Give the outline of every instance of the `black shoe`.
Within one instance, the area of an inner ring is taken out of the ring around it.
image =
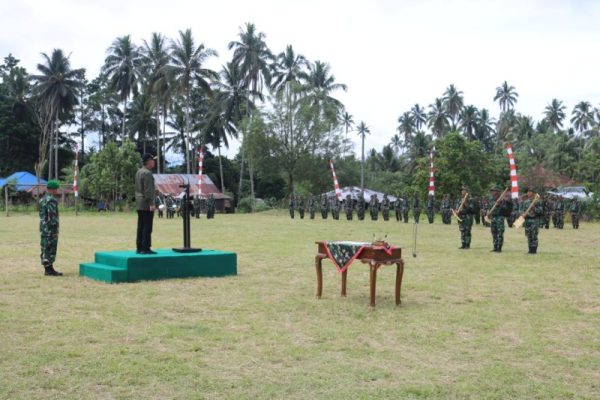
[[[158,253],[150,249],[147,250],[142,250],[137,254],[148,255],[152,254],[156,254]]]
[[[44,275],[47,276],[61,276],[63,275],[61,272],[54,270],[53,266],[52,265],[44,267],[45,269]]]

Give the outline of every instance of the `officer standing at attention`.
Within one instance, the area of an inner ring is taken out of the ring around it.
[[[40,246],[41,244],[41,262],[44,267],[46,276],[62,276],[63,274],[55,270],[53,266],[56,256],[59,232],[59,220],[58,201],[53,197],[57,194],[59,187],[59,183],[55,180],[50,180],[47,184],[46,191],[39,202],[40,231],[41,237]]]
[[[360,221],[364,220],[366,205],[364,197],[364,193],[361,191],[358,197],[357,204],[357,217]]]
[[[460,249],[470,249],[471,237],[471,229],[473,224],[474,206],[473,200],[468,195],[468,188],[464,186],[461,189],[461,195],[459,203],[456,206],[456,213],[459,226],[459,230],[461,234],[461,245]]]
[[[578,197],[574,197],[571,203],[570,208],[572,223],[573,229],[578,229],[579,227],[579,221],[581,209],[580,205],[577,198]]]
[[[413,206],[413,215],[414,221],[415,223],[419,223],[420,213],[421,213],[420,202],[419,198],[418,193],[414,192]]]
[[[136,244],[137,254],[157,254],[151,248],[151,236],[153,227],[155,186],[152,171],[155,165],[155,157],[147,153],[142,156],[143,166],[136,172],[135,179],[135,195],[138,218]]]
[[[526,188],[524,190],[527,194],[527,198],[522,202],[521,209],[522,215],[525,219],[524,226],[529,248],[528,254],[536,254],[538,245],[539,220],[542,213],[542,207],[538,200],[532,207],[531,204],[535,201],[535,194],[532,189]]]
[[[512,205],[510,198],[506,198],[507,192],[504,198],[499,199],[500,195],[499,188],[495,185],[491,190],[491,196],[488,202],[491,205],[489,210],[486,215],[491,219],[491,230],[493,242],[493,252],[501,252],[503,244],[505,228],[504,218],[510,214],[512,210]],[[497,203],[496,207],[492,210],[493,206]]]
[[[427,197],[426,204],[426,212],[429,224],[431,224],[434,222],[435,212],[434,210],[435,206],[435,199],[433,195],[429,194]]]

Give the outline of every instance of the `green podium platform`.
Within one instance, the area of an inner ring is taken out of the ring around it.
[[[96,280],[112,283],[116,283],[191,277],[219,277],[237,274],[237,257],[235,253],[215,250],[205,250],[195,253],[179,253],[169,249],[159,249],[155,255],[141,255],[131,251],[99,252],[95,253],[95,262],[80,264],[80,275]]]

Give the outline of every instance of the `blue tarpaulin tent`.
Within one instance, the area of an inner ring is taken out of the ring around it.
[[[38,183],[35,175],[25,171],[26,172],[16,172],[0,181],[0,189],[7,183],[16,183],[15,191],[25,191],[29,190],[33,187]],[[46,185],[47,181],[43,179],[40,179],[40,185]]]

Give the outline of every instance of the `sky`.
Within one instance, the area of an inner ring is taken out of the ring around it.
[[[519,94],[516,110],[537,120],[541,120],[543,111],[554,97],[564,102],[568,116],[576,103],[586,100],[596,107],[600,106],[600,88],[597,77],[600,66],[600,1],[577,0],[419,0],[301,0],[222,0],[217,2],[173,0],[101,0],[0,0],[0,58],[12,53],[30,73],[34,73],[42,52],[50,54],[54,48],[61,48],[70,58],[72,68],[86,68],[89,80],[97,76],[109,46],[118,37],[129,34],[138,46],[155,31],[176,39],[179,30],[191,28],[196,40],[218,51],[219,56],[206,65],[217,70],[232,57],[226,45],[235,39],[246,22],[251,22],[266,35],[266,43],[275,54],[283,51],[288,44],[311,61],[319,60],[329,63],[336,80],[349,86],[347,92],[338,92],[333,95],[343,102],[356,123],[364,121],[371,130],[364,147],[381,150],[396,132],[398,117],[417,103],[426,108],[452,83],[463,93],[465,104],[488,109],[495,118],[500,109],[493,99],[497,88],[506,80]],[[352,132],[356,153],[360,152],[359,136]],[[238,148],[234,143],[229,154]]]

